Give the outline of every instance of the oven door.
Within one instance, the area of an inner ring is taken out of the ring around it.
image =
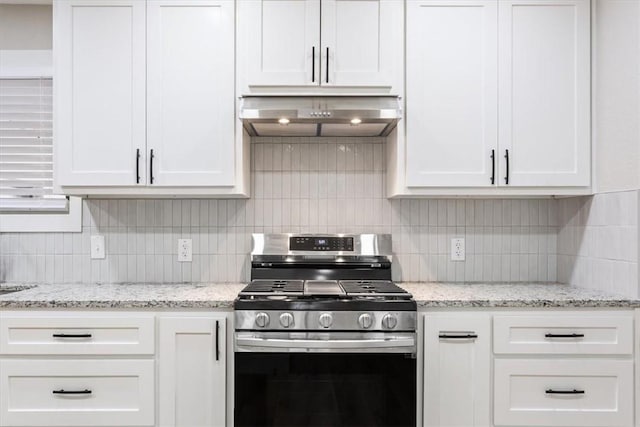
[[[293,332],[289,333],[237,332],[235,338],[235,406],[234,423],[235,427],[284,426],[296,427],[311,426],[414,427],[416,423],[416,350],[415,333]]]

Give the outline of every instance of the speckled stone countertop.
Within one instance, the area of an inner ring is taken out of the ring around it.
[[[402,287],[413,294],[419,308],[450,307],[523,307],[527,308],[554,307],[588,307],[631,308],[640,307],[640,300],[626,298],[626,297],[578,287],[552,283],[401,283]]]
[[[231,308],[233,301],[245,284],[212,283],[210,284],[48,284],[35,286],[18,292],[0,295],[0,308],[85,308],[89,309],[94,308],[152,309],[179,308],[183,309],[200,308],[206,309],[215,308]],[[1,284],[0,289],[9,288],[15,286],[10,284]]]
[[[135,309],[220,309],[231,308],[234,299],[245,284],[213,283],[209,284],[50,284],[34,286],[24,285],[0,284],[0,290],[15,288],[24,289],[19,292],[0,295],[0,309],[53,308],[67,308],[90,309],[94,308]],[[492,284],[460,283],[400,283],[402,287],[412,293],[420,308],[487,307],[527,307],[531,308],[548,307],[590,307],[629,308],[640,307],[640,300],[636,300],[586,289],[559,284],[496,283]]]

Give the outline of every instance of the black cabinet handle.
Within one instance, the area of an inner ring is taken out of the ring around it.
[[[326,83],[329,83],[329,47],[327,47],[326,50]]]
[[[505,184],[509,185],[509,171],[510,167],[509,162],[509,151],[507,148],[505,151],[506,166],[505,183]]]
[[[152,148],[150,151],[150,184],[152,184],[154,183],[153,166],[154,155],[154,151]]]
[[[136,149],[136,183],[139,184],[140,182],[139,164],[140,158],[140,149]]]
[[[462,334],[450,334],[443,333],[439,334],[439,339],[477,339],[478,335],[474,333]]]
[[[88,333],[78,334],[73,334],[55,333],[51,335],[54,338],[92,338],[92,334]]]
[[[558,334],[546,333],[544,338],[584,338],[584,334],[575,333],[567,334]]]
[[[72,395],[79,395],[92,394],[92,391],[88,389],[82,390],[67,390],[61,389],[59,390],[53,390],[52,392],[53,394]]]
[[[220,360],[219,359],[220,354],[219,349],[219,322],[220,321],[216,320],[216,326],[215,341],[215,345],[216,361]]]
[[[312,82],[315,82],[315,46],[313,46],[312,49]]]
[[[581,394],[585,394],[585,390],[575,390],[577,389],[569,390],[558,390],[548,389],[544,391],[547,394],[557,394],[568,395]]]
[[[494,185],[495,183],[495,149],[492,149],[491,152],[492,170],[490,181],[491,185]]]

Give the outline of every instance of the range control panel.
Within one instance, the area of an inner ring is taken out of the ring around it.
[[[312,251],[354,251],[354,241],[353,237],[346,237],[300,236],[290,237],[289,246],[289,250]]]

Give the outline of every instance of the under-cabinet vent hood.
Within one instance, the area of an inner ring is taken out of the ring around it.
[[[241,99],[240,117],[247,132],[253,136],[282,136],[305,137],[324,136],[328,137],[351,136],[363,136],[367,137],[386,136],[395,128],[401,117],[401,106],[399,97],[391,96],[327,97],[298,97],[262,96],[260,97],[245,97]]]

